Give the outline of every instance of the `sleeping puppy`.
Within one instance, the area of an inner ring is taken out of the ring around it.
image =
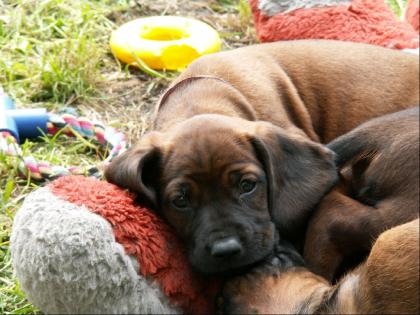
[[[278,239],[283,237],[298,242],[303,235],[308,216],[320,199],[336,182],[337,174],[332,151],[319,143],[332,140],[370,118],[412,106],[419,101],[419,62],[417,56],[370,45],[332,41],[306,41],[302,40],[257,45],[205,56],[192,63],[173,83],[161,98],[157,108],[153,131],[143,137],[138,144],[114,160],[106,171],[106,178],[111,182],[137,193],[140,201],[158,211],[174,228],[185,243],[192,266],[205,273],[216,273],[234,270],[253,264],[271,253]]]
[[[393,228],[381,234],[374,244],[370,254],[365,262],[342,278],[336,285],[332,286],[326,280],[303,267],[297,253],[291,248],[284,248],[279,251],[277,260],[261,265],[245,276],[241,276],[228,280],[218,301],[219,313],[232,314],[419,314],[419,219]]]
[[[308,225],[304,253],[305,260],[312,271],[330,280],[338,277],[361,258],[370,251],[373,241],[380,233],[389,228],[413,220],[419,216],[419,107],[372,119],[327,145],[336,153],[336,162],[342,173],[342,181],[323,198]]]

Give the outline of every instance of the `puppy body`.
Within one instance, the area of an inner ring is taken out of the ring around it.
[[[227,283],[223,291],[224,313],[249,314],[249,313],[268,314],[415,314],[419,313],[419,219],[410,222],[391,229],[383,233],[376,241],[368,258],[364,263],[341,279],[336,285],[332,286],[324,279],[302,267],[291,267],[281,270],[277,270],[273,267],[261,267],[246,275],[235,278]]]
[[[162,97],[157,109],[153,132],[143,137],[139,144],[115,159],[108,168],[105,175],[108,180],[137,193],[142,201],[161,213],[184,240],[193,266],[206,273],[221,272],[239,268],[253,263],[270,254],[279,237],[297,240],[302,236],[307,219],[313,208],[337,180],[333,152],[318,143],[328,141],[370,118],[418,104],[418,60],[416,56],[369,45],[329,41],[292,41],[258,45],[206,56],[192,63],[171,86]]]
[[[249,120],[267,121],[284,128],[296,127],[302,130],[310,139],[326,143],[343,134],[371,118],[418,105],[419,96],[419,61],[416,55],[375,46],[356,43],[318,40],[299,40],[255,45],[201,57],[193,63],[174,81],[173,86],[190,77],[207,75],[225,80],[196,80],[182,87],[177,93],[173,93],[159,109],[154,125],[156,130],[168,130],[179,122],[199,114],[210,113],[239,117]]]
[[[344,262],[352,257],[367,254],[370,250],[374,239],[386,229],[412,220],[418,217],[419,213],[419,107],[407,110],[377,118],[365,123],[348,133],[338,138],[328,145],[337,155],[336,161],[343,174],[341,183],[338,185],[323,198],[310,220],[307,231],[304,252],[304,258],[311,270],[330,280],[338,276],[344,271],[340,266]]]

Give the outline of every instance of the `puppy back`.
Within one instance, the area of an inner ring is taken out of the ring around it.
[[[327,147],[336,153],[336,163],[337,167],[341,167],[353,159],[367,157],[381,151],[384,147],[388,147],[392,143],[398,141],[403,145],[407,138],[412,139],[418,139],[419,131],[419,106],[413,108],[382,116],[371,120],[362,124],[350,132],[339,137],[327,144]]]

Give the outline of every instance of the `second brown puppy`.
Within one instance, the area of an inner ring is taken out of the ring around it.
[[[303,235],[307,218],[320,199],[335,183],[337,176],[333,153],[319,142],[327,142],[371,118],[413,106],[419,102],[419,61],[417,56],[389,49],[363,44],[334,41],[307,41],[303,40],[257,45],[205,56],[192,63],[174,82],[161,98],[154,123],[154,131],[143,137],[137,145],[114,160],[105,173],[108,180],[137,193],[141,201],[159,212],[174,228],[185,243],[191,264],[202,272],[215,273],[237,269],[254,263],[271,254],[280,236],[294,241]]]
[[[336,162],[342,173],[341,183],[323,198],[310,221],[307,232],[304,253],[304,258],[311,270],[330,280],[339,277],[351,264],[369,253],[374,240],[386,229],[412,220],[419,217],[419,107],[380,117],[363,124],[352,131],[338,138],[327,146],[337,153]]]

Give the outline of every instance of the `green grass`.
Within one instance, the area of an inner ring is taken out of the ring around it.
[[[395,14],[401,18],[404,16],[405,10],[408,0],[385,0],[385,1],[391,8],[395,13]]]
[[[109,56],[108,41],[109,35],[115,25],[107,16],[112,13],[127,11],[133,4],[127,1],[81,1],[45,0],[43,1],[14,1],[0,2],[0,84],[16,102],[18,107],[44,107],[50,110],[57,110],[73,103],[82,102],[90,97],[98,96],[100,84],[104,82],[104,72],[119,71],[119,65]],[[25,298],[13,273],[9,248],[9,239],[14,214],[27,194],[37,188],[40,184],[20,177],[16,168],[20,160],[0,153],[0,314],[28,314],[38,312]],[[88,144],[62,136],[46,137],[42,142],[26,142],[22,147],[24,154],[60,165],[77,165],[82,167],[91,165],[100,160],[97,150],[92,150]]]
[[[72,1],[51,0],[47,1],[18,1],[2,5],[0,16],[0,43],[2,57],[0,61],[0,82],[13,98],[18,100],[23,104],[41,102],[52,107],[68,102],[77,98],[82,98],[93,95],[101,78],[101,69],[107,66],[105,56],[107,52],[107,42],[114,25],[106,16],[110,13],[120,10],[128,6],[127,1]]]

